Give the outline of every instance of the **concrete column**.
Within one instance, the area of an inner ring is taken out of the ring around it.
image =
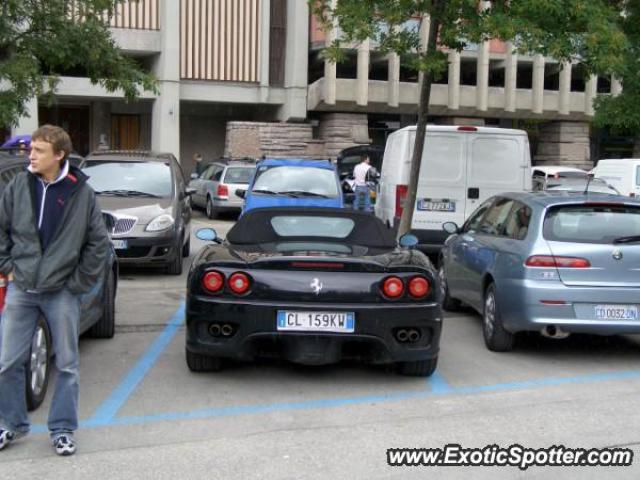
[[[180,61],[180,3],[172,0],[160,0],[159,8],[161,31],[161,52],[154,66],[154,73],[158,79],[159,95],[154,101],[152,109],[152,127],[151,144],[153,150],[173,153],[179,160],[180,156],[180,74],[179,69]]]
[[[32,97],[25,106],[29,116],[23,116],[18,119],[18,123],[11,129],[12,135],[25,134],[31,134],[39,127],[38,108],[38,101],[36,97]]]
[[[489,63],[489,58],[490,54],[489,49],[489,42],[484,42],[478,46],[477,61],[476,93],[476,108],[481,111],[486,111],[488,107],[488,85]]]
[[[324,78],[323,82],[324,94],[324,100],[327,105],[335,105],[336,101],[336,83],[337,71],[336,64],[325,58],[324,69]],[[333,28],[329,29],[326,33],[325,45],[329,47],[336,37],[336,24],[334,21]],[[336,0],[331,0],[331,8],[335,8],[336,4]]]
[[[297,0],[287,0],[287,19],[285,77],[286,98],[285,103],[279,110],[278,119],[283,121],[302,120],[306,118],[307,108],[306,96],[308,83],[307,79],[308,67],[308,41],[309,35],[308,26],[309,10],[307,2],[301,2]]]
[[[388,56],[388,61],[387,104],[392,107],[397,107],[399,104],[399,91],[400,69],[400,59],[398,54],[392,52]]]
[[[622,91],[622,84],[620,80],[612,76],[611,81],[611,93],[614,97],[615,96],[619,95]]]
[[[532,112],[540,115],[543,111],[544,89],[545,63],[544,55],[539,54],[534,55],[533,64],[532,93]]]
[[[357,76],[356,99],[356,105],[365,106],[368,104],[368,82],[370,55],[370,41],[368,38],[358,46],[357,61]]]
[[[593,167],[590,156],[589,122],[582,122],[557,121],[543,125],[539,130],[539,141],[537,150],[534,160],[536,165],[560,165],[574,166],[580,168],[589,169]]]
[[[448,57],[449,66],[448,75],[448,108],[456,111],[459,107],[460,95],[460,53],[457,51],[450,51]]]
[[[518,66],[518,55],[515,51],[515,46],[511,43],[507,43],[506,47],[507,49],[505,63],[505,99],[504,110],[508,112],[515,112],[516,110],[517,64]]]
[[[570,111],[571,82],[572,68],[571,63],[564,63],[561,69],[559,79],[559,113],[564,115],[568,115]]]
[[[592,74],[586,83],[585,88],[585,101],[584,112],[586,115],[593,116],[594,114],[593,102],[597,94],[597,76]]]
[[[260,98],[261,102],[265,102],[268,100],[269,90],[269,84],[270,80],[269,75],[270,37],[270,0],[263,0],[259,3],[260,13],[260,44],[259,71],[260,93]]]

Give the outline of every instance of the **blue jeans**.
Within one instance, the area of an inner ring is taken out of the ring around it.
[[[30,346],[39,316],[44,315],[49,326],[58,375],[48,417],[48,427],[52,435],[74,432],[78,425],[77,412],[78,408],[79,374],[78,334],[80,314],[80,302],[78,297],[65,288],[56,292],[42,293],[34,293],[22,291],[12,281],[8,288],[5,307],[0,325],[0,426],[11,431],[26,433],[29,429],[25,393],[25,368],[29,359]]]
[[[371,205],[370,189],[367,185],[361,186],[355,185],[355,191],[354,208],[358,210],[363,210],[369,212],[372,210]]]

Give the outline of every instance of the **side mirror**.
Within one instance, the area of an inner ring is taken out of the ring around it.
[[[448,233],[451,234],[456,234],[460,232],[460,228],[458,226],[455,222],[445,222],[443,225],[443,230]]]
[[[245,199],[246,195],[246,190],[244,189],[236,189],[235,192],[235,194],[239,197],[243,199]]]
[[[221,239],[219,239],[215,230],[211,228],[201,228],[196,233],[196,237],[201,240],[206,241],[212,241],[217,243],[221,243]]]
[[[411,249],[417,246],[419,241],[417,237],[415,235],[408,233],[406,233],[399,238],[399,245],[402,247]]]
[[[194,172],[192,174],[191,172],[190,178],[193,179],[198,179],[200,177],[198,173]]]

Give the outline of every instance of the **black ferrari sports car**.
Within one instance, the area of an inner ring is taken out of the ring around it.
[[[265,208],[246,212],[230,230],[226,240],[218,239],[213,229],[200,229],[197,234],[198,238],[215,242],[202,248],[193,261],[187,281],[186,333],[186,361],[191,371],[213,371],[221,369],[223,359],[250,360],[261,357],[276,356],[298,363],[318,365],[338,362],[342,359],[357,359],[372,363],[395,363],[400,374],[416,376],[430,376],[436,369],[442,323],[436,272],[426,256],[412,247],[418,240],[411,235],[404,235],[397,244],[392,232],[377,217],[354,210],[326,208]]]

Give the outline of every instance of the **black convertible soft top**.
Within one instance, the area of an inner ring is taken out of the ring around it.
[[[283,208],[261,208],[251,210],[243,215],[230,230],[226,238],[229,243],[236,245],[246,245],[268,243],[298,241],[316,241],[331,242],[363,246],[373,248],[395,248],[397,244],[392,230],[386,227],[382,221],[373,215],[349,209],[308,207],[285,207]],[[351,219],[355,225],[349,234],[343,238],[337,238],[327,231],[327,236],[280,236],[274,229],[271,221],[275,217],[282,217],[284,216],[299,216],[320,218],[325,217]]]

